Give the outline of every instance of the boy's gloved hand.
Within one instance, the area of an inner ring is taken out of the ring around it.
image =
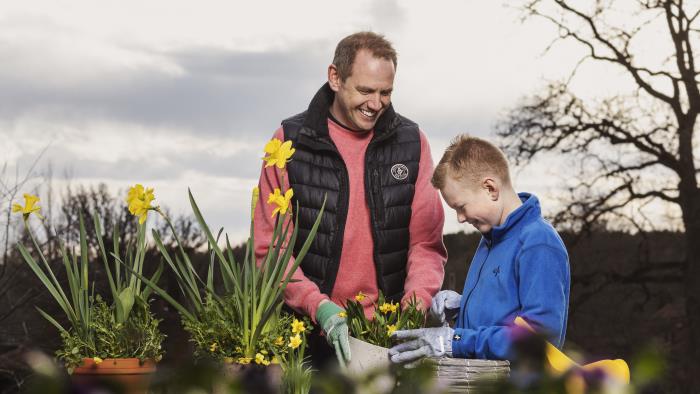
[[[320,304],[317,310],[316,316],[316,320],[320,325],[324,332],[328,343],[335,348],[336,356],[340,365],[344,368],[346,363],[350,361],[351,355],[349,345],[349,333],[346,318],[338,315],[345,310],[332,302],[328,301]]]
[[[437,293],[433,299],[431,304],[430,313],[432,317],[439,321],[442,325],[446,325],[446,320],[455,318],[459,311],[461,300],[461,295],[451,290],[444,290]]]
[[[405,363],[414,361],[426,356],[435,357],[445,356],[452,357],[452,341],[454,333],[453,329],[449,327],[435,327],[410,330],[400,330],[393,333],[392,337],[396,339],[413,339],[397,345],[388,350],[390,359],[393,363]]]

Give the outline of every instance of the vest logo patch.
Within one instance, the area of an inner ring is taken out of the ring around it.
[[[392,176],[397,180],[403,180],[407,178],[409,172],[407,167],[403,164],[396,164],[392,166],[391,171]]]

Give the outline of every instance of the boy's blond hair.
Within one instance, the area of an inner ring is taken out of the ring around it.
[[[507,185],[511,186],[508,163],[504,153],[496,146],[485,140],[465,134],[460,134],[453,139],[436,167],[431,180],[432,185],[438,189],[443,189],[448,172],[453,179],[460,180],[464,179],[468,182],[475,185],[487,176],[494,176]]]

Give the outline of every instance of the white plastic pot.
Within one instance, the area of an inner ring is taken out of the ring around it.
[[[350,336],[349,341],[351,356],[351,361],[347,364],[348,370],[351,374],[358,375],[362,375],[377,369],[388,369],[390,363],[388,353],[388,349],[383,347],[377,346]]]
[[[389,392],[392,388],[394,384],[394,380],[389,372],[390,362],[388,352],[389,349],[371,344],[353,337],[349,337],[349,342],[351,354],[351,360],[347,365],[347,370],[348,374],[354,377],[366,377],[368,373],[377,372],[382,373],[377,377],[367,386],[362,389],[375,392]]]

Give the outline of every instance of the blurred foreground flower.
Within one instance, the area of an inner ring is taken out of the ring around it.
[[[602,381],[615,385],[627,385],[630,381],[630,372],[627,364],[623,359],[607,360],[602,360],[583,365],[577,363],[548,341],[546,341],[545,346],[546,358],[550,372],[555,376],[561,376],[572,371],[574,372],[567,380],[567,389],[571,392],[577,393],[585,391],[585,382],[582,375],[600,375]],[[521,317],[516,317],[514,324],[535,334],[535,330]]]
[[[53,358],[41,352],[35,351],[28,351],[25,355],[25,360],[34,372],[40,375],[55,378],[59,377],[60,373],[62,372],[57,364]]]

